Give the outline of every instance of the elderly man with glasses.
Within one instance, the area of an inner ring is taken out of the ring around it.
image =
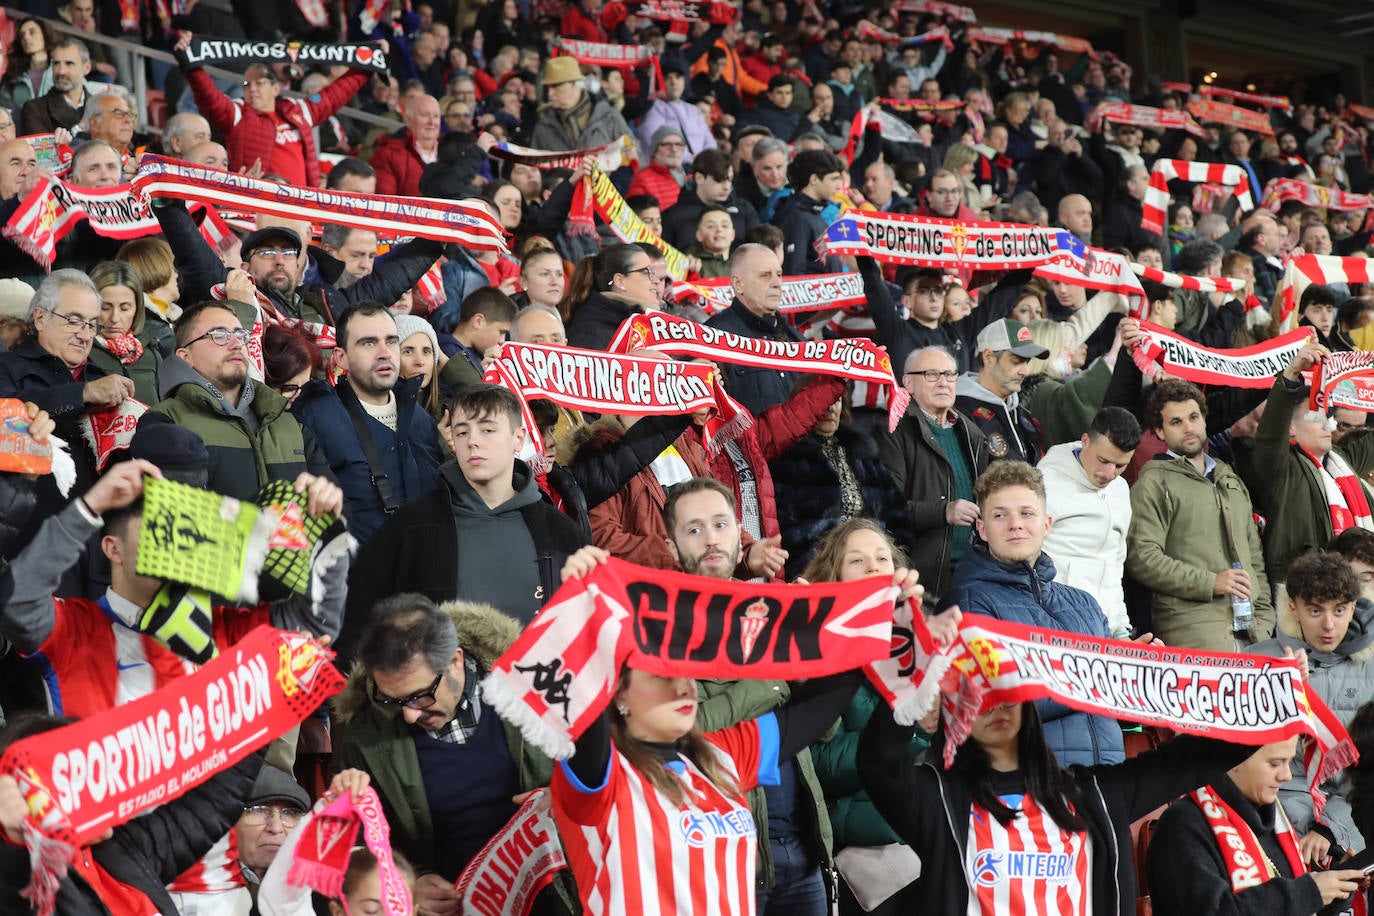
[[[358,659],[343,693],[333,701],[334,721],[342,726],[343,736],[335,748],[335,766],[369,772],[391,826],[391,841],[417,869],[416,901],[421,912],[438,915],[459,913],[453,884],[465,865],[514,813],[517,798],[550,782],[551,762],[498,716],[483,695],[478,683],[519,634],[520,624],[490,607],[458,600],[440,605],[413,592],[384,599],[371,608],[371,622],[358,645]],[[569,912],[567,887],[556,881],[537,906],[544,912]]]
[[[950,584],[953,566],[968,548],[970,533],[980,511],[974,500],[973,482],[988,466],[989,458],[983,433],[954,407],[956,385],[960,374],[953,356],[944,347],[932,346],[912,351],[904,363],[902,383],[912,397],[908,412],[894,432],[880,431],[877,440],[880,457],[891,473],[896,486],[907,498],[915,532],[910,565],[918,571],[928,596],[940,597]]]
[[[240,499],[251,499],[263,486],[274,480],[300,481],[311,475],[332,480],[329,464],[314,438],[286,409],[285,399],[264,384],[257,384],[248,376],[248,335],[231,303],[204,302],[187,309],[174,324],[177,349],[163,364],[159,373],[159,388],[163,401],[150,410],[201,436],[209,452],[209,489]],[[228,280],[226,294],[234,302],[246,302],[253,297],[252,285],[243,271],[234,271]]]

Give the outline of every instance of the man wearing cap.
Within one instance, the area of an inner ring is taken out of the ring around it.
[[[959,378],[955,406],[972,420],[986,436],[989,455],[995,460],[1005,459],[1035,463],[1043,453],[1038,423],[1019,403],[1019,392],[1028,373],[1030,360],[1049,356],[1048,350],[1033,342],[1029,328],[1020,322],[1010,319],[1002,319],[986,326],[977,337],[973,362],[978,368]]]
[[[684,135],[675,127],[665,125],[655,130],[648,148],[651,158],[650,163],[634,175],[628,188],[627,197],[638,195],[650,195],[657,199],[661,208],[666,210],[677,202],[687,176],[682,165],[685,146]]]
[[[238,859],[242,875],[256,903],[258,887],[275,859],[288,834],[311,809],[310,796],[291,776],[274,766],[263,765],[236,825]]]
[[[290,409],[306,430],[311,430],[344,492],[352,533],[363,546],[381,522],[405,502],[431,491],[438,482],[438,467],[443,459],[435,420],[416,402],[422,380],[399,378],[400,338],[396,321],[389,309],[374,302],[347,309],[336,326],[336,360],[347,375],[336,387],[318,379],[307,383]]]
[[[705,150],[716,148],[717,144],[705,119],[697,105],[683,99],[687,84],[683,69],[679,66],[664,64],[663,69],[663,97],[655,100],[640,122],[639,135],[642,143],[648,148],[659,127],[673,127],[680,131],[686,145],[682,161],[685,169],[692,165],[695,156]]]
[[[548,94],[550,108],[538,122],[531,135],[531,146],[539,150],[569,151],[602,146],[615,141],[631,132],[622,115],[603,98],[594,99],[583,89],[583,76],[577,60],[569,55],[546,60],[542,74],[542,83]]]

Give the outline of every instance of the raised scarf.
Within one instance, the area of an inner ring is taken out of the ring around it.
[[[941,0],[898,0],[893,5],[893,10],[899,12],[907,12],[930,13],[966,23],[977,23],[977,17],[975,12],[971,7],[945,2]]]
[[[484,381],[511,389],[521,401],[528,446],[520,457],[539,471],[547,470],[542,438],[527,406],[530,398],[545,398],[564,408],[588,412],[645,416],[691,413],[701,409],[713,409],[716,423],[707,425],[706,445],[711,454],[752,424],[751,414],[725,393],[717,371],[705,364],[599,352],[564,346],[549,346],[508,341],[502,344],[500,356],[485,370]]]
[[[67,726],[15,742],[0,759],[0,771],[16,779],[30,809],[24,825],[25,841],[32,858],[31,883],[23,893],[40,916],[53,913],[57,888],[77,850],[150,808],[171,802],[310,716],[322,702],[342,689],[344,679],[329,661],[334,654],[309,637],[263,626],[252,631],[229,652],[151,694]]]
[[[542,170],[561,168],[575,169],[586,155],[596,157],[600,167],[607,171],[614,171],[620,167],[636,162],[632,157],[627,157],[627,153],[635,150],[628,137],[623,136],[614,142],[595,147],[563,152],[534,149],[503,141],[499,142],[489,150],[489,156],[509,162],[524,164]]]
[[[962,220],[851,209],[830,225],[816,247],[821,256],[840,255],[866,255],[889,264],[1000,271],[1037,266],[1051,260],[1061,249],[1082,254],[1084,246],[1066,230],[978,220]]]
[[[595,211],[620,240],[627,243],[649,243],[663,252],[668,274],[675,279],[684,279],[688,272],[688,256],[670,245],[658,234],[651,230],[627,204],[622,196],[612,183],[606,171],[598,167],[593,170],[593,175],[583,181],[575,191],[573,207],[573,212],[577,213],[583,200],[590,196]]]
[[[72,231],[81,220],[86,219],[97,235],[118,239],[131,239],[159,233],[162,229],[144,202],[131,194],[129,185],[101,188],[78,187],[56,178],[44,177],[16,209],[3,229],[3,236],[49,270],[54,260],[56,245]]]
[[[1166,213],[1170,198],[1168,182],[1177,179],[1195,183],[1202,182],[1231,186],[1243,213],[1254,208],[1252,192],[1245,169],[1238,165],[1227,165],[1171,159],[1159,159],[1154,163],[1145,197],[1142,203],[1142,227],[1157,234],[1162,234],[1165,224]]]
[[[575,741],[612,700],[623,665],[665,677],[783,679],[820,677],[853,669],[890,656],[894,589],[890,577],[801,586],[716,579],[642,567],[611,558],[582,578],[569,579],[509,649],[495,663],[482,685],[483,697],[508,721],[520,728],[528,740],[557,760],[572,755]]]
[[[1202,812],[1221,852],[1232,893],[1238,893],[1279,876],[1276,869],[1261,846],[1258,838],[1247,822],[1209,785],[1190,792],[1188,796]],[[1275,802],[1275,835],[1295,879],[1308,873],[1301,855],[1298,838],[1281,805]]]
[[[1171,287],[1210,293],[1219,292],[1239,293],[1245,289],[1246,281],[1238,278],[1220,277],[1200,277],[1175,273],[1131,262],[1130,269],[1141,279]]]
[[[1311,284],[1363,284],[1374,282],[1374,261],[1363,257],[1346,257],[1327,255],[1304,254],[1288,261],[1284,274],[1280,277],[1273,300],[1280,330],[1288,330],[1297,326],[1300,317],[1297,305],[1304,290]]]
[[[259,41],[222,39],[193,36],[187,49],[180,56],[192,67],[209,65],[239,70],[251,64],[276,63],[300,64],[307,69],[317,66],[327,67],[338,65],[385,74],[388,68],[385,52],[374,43],[342,43],[318,44],[295,41]]]
[[[1255,104],[1268,108],[1276,108],[1282,110],[1291,115],[1292,111],[1292,102],[1287,96],[1272,96],[1231,89],[1205,83],[1197,88],[1200,95],[1228,99]]]
[[[328,897],[342,901],[345,913],[349,912],[342,889],[352,851],[360,831],[367,849],[376,859],[380,885],[380,901],[386,916],[410,916],[412,909],[411,895],[392,855],[389,826],[375,788],[367,787],[355,802],[351,792],[344,792],[330,802],[323,798],[297,828],[299,832],[287,878],[288,883],[313,889]]]
[[[783,279],[783,293],[779,312],[800,313],[862,305],[867,301],[862,276],[855,272],[790,276]],[[729,308],[735,297],[729,277],[719,277],[689,281],[675,281],[672,290],[673,298],[679,302],[695,298],[699,307],[708,315]]]
[[[626,353],[649,347],[674,356],[704,357],[711,360],[789,372],[812,373],[835,376],[883,385],[889,393],[889,429],[894,430],[905,412],[910,396],[895,380],[889,355],[870,340],[859,338],[796,341],[749,337],[708,327],[687,319],[660,312],[631,316],[623,322],[607,348],[610,353]]]
[[[1210,99],[1191,99],[1187,105],[1188,111],[1201,122],[1223,124],[1273,137],[1275,132],[1267,114]]]
[[[1001,28],[970,28],[964,32],[965,41],[989,44],[1007,45],[1015,41],[1037,44],[1044,44],[1070,52],[1094,55],[1094,50],[1090,42],[1086,39],[1049,32],[1039,31],[1026,31]]]
[[[1365,194],[1357,194],[1296,179],[1274,178],[1265,185],[1261,206],[1276,212],[1284,200],[1296,200],[1308,206],[1341,211],[1356,211],[1374,207],[1374,198]]]
[[[687,22],[704,21],[716,24],[725,24],[734,21],[738,16],[738,9],[732,4],[715,0],[628,0],[624,4],[626,15],[671,22]]]
[[[1082,256],[1067,248],[1053,259],[1035,268],[1034,275],[1053,281],[1060,281],[1087,288],[1117,293],[1130,301],[1130,316],[1140,319],[1148,317],[1148,302],[1127,258],[1115,252],[1085,246]]]
[[[1146,340],[1133,350],[1132,357],[1143,372],[1152,376],[1159,366],[1171,375],[1199,385],[1217,385],[1240,388],[1267,389],[1273,386],[1274,380],[1308,341],[1311,335],[1310,328],[1299,328],[1250,347],[1218,349],[1209,348],[1149,322],[1140,322]]]
[[[1105,102],[1098,105],[1091,114],[1090,125],[1096,130],[1102,121],[1152,128],[1158,130],[1180,129],[1198,137],[1205,137],[1205,131],[1188,112],[1179,110],[1169,110],[1120,102]]]
[[[457,243],[470,250],[507,251],[501,225],[484,205],[431,199],[358,194],[324,189],[297,187],[189,164],[165,157],[145,153],[133,184],[136,193],[151,198],[168,197],[313,223],[336,223],[394,236],[413,236]]]

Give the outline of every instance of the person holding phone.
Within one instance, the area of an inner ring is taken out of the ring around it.
[[[1364,872],[1348,867],[1310,873],[1301,853],[1299,839],[1277,799],[1281,787],[1294,777],[1290,766],[1298,740],[1296,736],[1285,741],[1264,745],[1220,780],[1182,797],[1161,817],[1147,852],[1146,870],[1154,916],[1192,916],[1196,914],[1263,914],[1267,916],[1309,916],[1339,899],[1350,897],[1364,886]]]

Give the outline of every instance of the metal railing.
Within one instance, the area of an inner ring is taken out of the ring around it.
[[[117,84],[132,91],[143,126],[144,131],[161,135],[161,128],[148,122],[148,83],[145,61],[152,60],[168,63],[175,67],[180,66],[174,55],[119,38],[84,31],[60,19],[44,19],[55,31],[81,40],[89,45],[96,44],[133,58],[132,74],[120,74],[126,78],[132,77],[132,87],[123,82]],[[359,123],[394,130],[400,122],[351,107],[345,107],[336,112],[337,116],[350,119]],[[204,70],[215,78],[239,80],[243,74],[207,65]],[[9,7],[0,7],[16,23],[32,14]],[[175,113],[174,107],[177,100],[167,98],[168,117]],[[286,98],[303,98],[303,94],[289,90],[282,93]]]

